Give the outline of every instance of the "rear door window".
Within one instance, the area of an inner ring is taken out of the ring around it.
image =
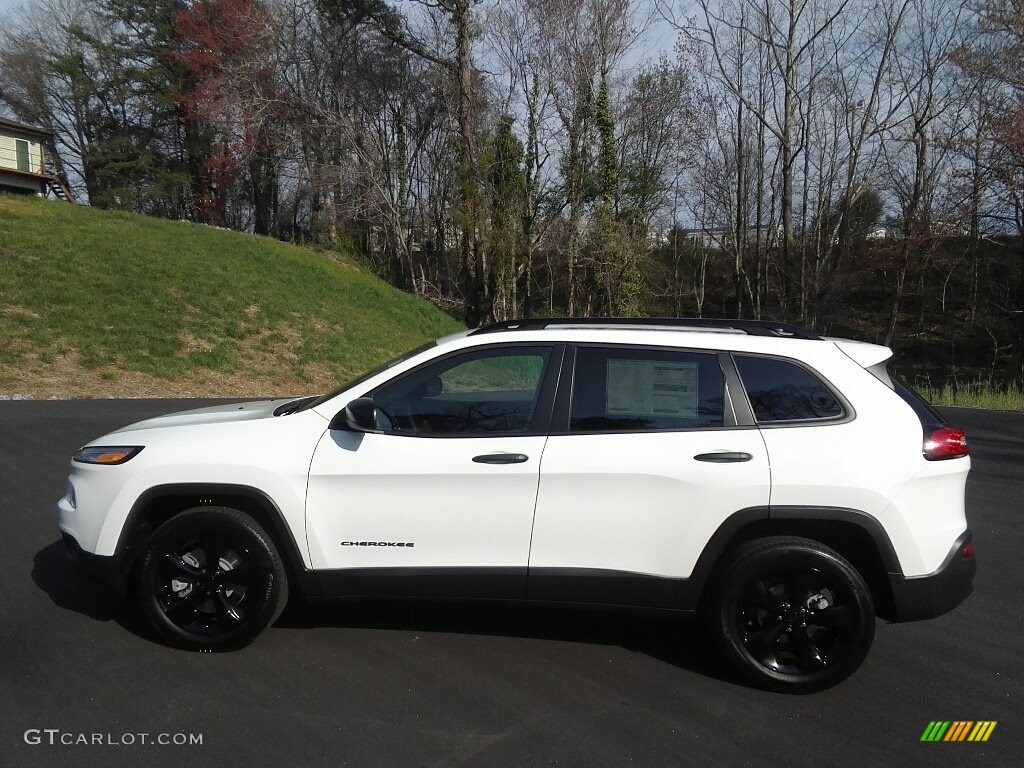
[[[570,417],[570,432],[674,430],[724,426],[725,388],[724,377],[716,354],[710,353],[637,348],[581,347],[577,350]]]
[[[734,355],[735,362],[758,423],[836,419],[845,415],[844,407],[835,394],[819,377],[801,365],[780,359],[745,355]]]

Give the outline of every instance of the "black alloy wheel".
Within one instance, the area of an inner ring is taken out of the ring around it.
[[[864,580],[854,567],[834,551],[817,542],[796,537],[773,537],[748,542],[737,549],[717,586],[713,627],[727,656],[748,681],[770,690],[806,693],[831,687],[850,675],[864,659],[873,640],[875,617],[872,599]]]
[[[284,608],[288,591],[286,573],[276,548],[266,532],[250,517],[236,510],[219,507],[200,507],[181,513],[160,526],[147,543],[138,572],[137,592],[147,618],[164,639],[178,646],[206,650],[228,650],[245,645],[276,619]]]
[[[185,543],[164,554],[159,564],[158,599],[161,609],[171,622],[184,631],[205,635],[218,635],[229,631],[243,622],[253,602],[253,590],[259,590],[260,573],[252,554],[244,544],[227,540],[218,536],[207,535],[202,538],[191,538]]]
[[[793,675],[813,674],[839,662],[849,650],[851,641],[856,637],[857,610],[851,607],[852,599],[842,587],[831,583],[819,569],[805,568],[755,579],[741,597],[736,616],[745,647],[761,664],[777,672]]]

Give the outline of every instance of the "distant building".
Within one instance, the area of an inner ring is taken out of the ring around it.
[[[736,237],[736,228],[706,228],[693,228],[683,230],[685,240],[695,247],[724,250],[734,242]],[[745,238],[747,243],[759,243],[763,245],[771,245],[777,242],[781,238],[782,230],[781,225],[755,227],[749,225],[745,230]]]
[[[53,132],[0,117],[0,191],[39,195],[45,197],[52,194],[56,198],[74,202],[73,196],[69,189],[65,178],[60,174],[54,161]]]

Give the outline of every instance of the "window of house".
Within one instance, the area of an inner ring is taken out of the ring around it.
[[[20,139],[15,139],[16,149],[16,154],[17,170],[27,172],[31,171],[30,162],[30,149],[31,145],[28,141]]]
[[[438,361],[382,387],[373,396],[386,431],[430,435],[471,435],[527,432],[533,420],[551,352],[551,347],[506,347],[475,350]]]
[[[829,387],[819,378],[803,366],[778,359],[741,355],[734,355],[736,364],[758,422],[773,422],[840,418],[844,413],[843,406]]]
[[[711,353],[649,349],[582,347],[577,351],[569,429],[574,432],[672,430],[724,426],[725,380],[716,355]]]

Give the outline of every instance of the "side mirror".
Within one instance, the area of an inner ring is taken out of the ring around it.
[[[372,399],[368,397],[362,397],[352,401],[332,419],[329,425],[329,430],[342,430],[356,432],[379,432],[380,428],[377,417],[377,409]]]

